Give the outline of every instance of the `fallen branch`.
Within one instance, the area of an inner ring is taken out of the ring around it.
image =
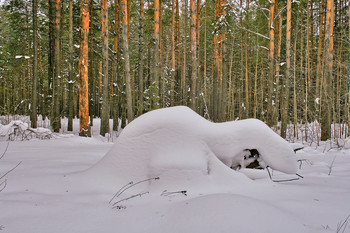
[[[159,196],[167,196],[175,194],[182,194],[186,196],[187,196],[187,191],[185,190],[181,190],[183,191],[175,191],[171,192],[163,191],[161,195]]]

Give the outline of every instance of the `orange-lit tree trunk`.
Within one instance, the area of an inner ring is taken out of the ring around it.
[[[332,70],[333,72],[333,25],[334,15],[333,17],[334,9],[334,4],[333,0],[328,0],[327,3],[326,21],[325,44],[325,59],[324,70],[325,68],[322,85],[321,108],[321,140],[323,141],[327,140],[331,138],[331,105],[332,107],[331,99],[332,101],[331,95],[332,79],[333,75]]]
[[[192,66],[191,71],[191,84],[190,99],[190,103],[191,107],[195,112],[196,108],[196,92],[197,72],[197,52],[196,25],[196,0],[190,0],[190,4],[191,24],[191,29],[190,33],[191,43],[191,62]]]
[[[187,40],[188,16],[188,0],[184,0],[184,10],[183,12],[184,16],[183,35],[184,35],[182,41],[181,41],[183,48],[183,56],[182,69],[180,86],[181,94],[181,103],[182,105],[186,105],[187,103],[187,88],[186,84],[187,68]]]
[[[160,0],[154,0],[154,67],[152,83],[150,88],[151,90],[151,109],[155,109],[159,108],[159,88],[160,68],[160,17]]]
[[[213,118],[215,120],[219,120],[220,113],[222,112],[222,108],[223,106],[222,102],[223,88],[222,90],[223,84],[223,50],[225,35],[221,27],[218,23],[216,26],[214,37],[214,52],[215,70],[216,76],[213,81],[213,94],[212,99],[213,97],[212,103],[214,107],[214,111]],[[220,0],[215,0],[215,19],[220,23],[222,17],[224,17],[225,13],[223,9],[224,1]]]
[[[129,50],[128,31],[129,24],[128,17],[128,4],[127,0],[122,0],[122,4],[123,22],[122,32],[123,42],[123,47],[124,63],[124,67],[126,86],[126,92],[127,112],[127,117],[129,124],[133,119],[133,112],[131,87],[130,66]]]
[[[68,104],[69,105],[68,110],[68,131],[72,131],[73,129],[73,113],[74,109],[73,92],[74,77],[73,70],[73,0],[70,0],[69,3],[69,61],[68,65],[69,81],[68,83],[69,87],[69,91]]]
[[[282,96],[282,100],[281,107],[282,105],[281,114],[281,136],[286,139],[286,130],[288,122],[289,102],[289,96],[291,72],[291,13],[292,11],[291,0],[287,0],[287,18],[286,39],[286,74],[284,80],[285,88],[280,89],[283,91]]]
[[[181,84],[182,86],[181,79],[182,79],[181,72],[181,63],[182,65],[181,52],[182,51],[181,44],[182,44],[180,26],[180,17],[179,0],[175,0],[176,8],[175,26],[176,36],[175,40],[176,60],[176,64],[177,64],[175,72],[176,77],[176,81],[177,85],[175,87],[177,91],[178,95],[175,97],[177,101],[176,102],[180,104],[182,103],[182,93]]]
[[[55,49],[54,56],[54,70],[53,91],[53,106],[52,113],[53,111],[52,124],[53,131],[58,133],[61,126],[60,117],[60,83],[61,85],[60,78],[61,80],[60,74],[61,76],[60,67],[60,61],[61,57],[60,50],[60,38],[61,32],[60,34],[61,22],[61,0],[56,0],[55,15],[55,20],[54,41],[54,45]]]
[[[79,136],[88,136],[89,112],[89,108],[88,85],[88,45],[89,23],[89,0],[81,0],[81,6],[80,15],[81,19],[80,40],[80,45],[79,68],[79,111],[80,127],[80,131]]]
[[[175,89],[175,85],[176,65],[175,46],[175,39],[176,19],[176,11],[175,0],[172,0],[172,15],[171,34],[171,73],[170,88],[170,102],[171,106],[174,106],[175,104],[175,94],[174,96]]]
[[[102,48],[103,72],[102,81],[102,97],[101,118],[100,135],[105,136],[105,134],[109,132],[109,126],[110,104],[110,91],[109,87],[108,66],[108,4],[107,0],[101,0],[101,21],[102,39],[103,43]]]
[[[120,94],[114,84],[117,83],[118,76],[117,71],[118,73],[118,48],[119,44],[120,22],[120,0],[115,0],[115,4],[114,23],[114,37],[113,46],[112,73],[111,78],[112,86],[112,90],[115,89],[117,90],[113,91],[112,100],[112,111],[111,111],[113,118],[113,130],[118,130],[118,122],[119,106],[117,106],[118,102],[118,97]]]
[[[269,61],[269,71],[268,92],[268,96],[267,115],[268,113],[267,123],[270,127],[276,124],[277,119],[274,113],[275,103],[275,101],[273,97],[274,83],[275,72],[274,71],[274,39],[275,41],[274,32],[274,27],[275,27],[274,23],[275,13],[274,15],[275,5],[275,0],[270,0],[269,17],[268,25],[269,31],[269,57],[268,55]]]

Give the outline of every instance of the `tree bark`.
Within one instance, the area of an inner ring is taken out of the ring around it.
[[[325,70],[323,78],[322,86],[321,109],[321,140],[323,141],[327,140],[331,138],[331,99],[332,101],[330,89],[332,85],[333,72],[333,14],[334,4],[333,0],[328,0],[327,3],[326,22],[325,45],[325,64],[324,66]]]
[[[79,111],[80,127],[80,131],[79,136],[88,136],[89,112],[89,107],[88,84],[88,46],[89,24],[89,0],[81,0],[81,16],[80,14],[81,19],[80,40],[80,45],[79,68]]]
[[[286,40],[286,75],[284,79],[285,87],[286,88],[283,88],[282,102],[281,127],[281,137],[286,138],[286,132],[288,121],[289,103],[290,76],[291,78],[291,16],[292,8],[291,4],[291,0],[287,0],[287,19]]]
[[[154,0],[154,66],[153,77],[151,87],[151,109],[155,109],[159,108],[159,96],[160,94],[159,89],[160,69],[160,30],[159,32],[160,26],[160,0]]]
[[[191,71],[191,82],[190,101],[191,107],[195,112],[196,110],[196,92],[197,72],[198,70],[197,65],[197,44],[196,33],[197,35],[196,28],[196,16],[197,18],[196,11],[196,0],[191,0],[190,3],[191,23],[191,31],[190,35],[191,41],[191,62],[192,66]]]
[[[101,0],[101,19],[102,39],[103,43],[102,48],[103,69],[102,84],[102,97],[101,118],[100,135],[105,136],[105,134],[109,132],[109,127],[110,105],[110,91],[109,87],[108,64],[108,10],[108,4],[107,0]]]
[[[68,65],[69,81],[68,83],[69,87],[69,94],[68,103],[69,107],[68,112],[69,110],[68,117],[68,131],[72,131],[73,129],[73,112],[74,110],[73,93],[74,76],[73,71],[73,0],[70,0],[69,3],[69,61]]]
[[[145,47],[144,38],[144,22],[145,18],[144,13],[144,0],[140,0],[140,11],[139,26],[140,30],[139,39],[139,67],[138,71],[139,79],[139,100],[138,98],[139,105],[138,103],[139,115],[143,114],[144,108],[144,59],[144,45]]]
[[[118,130],[118,117],[120,113],[119,112],[119,107],[118,98],[121,94],[120,92],[115,86],[118,82],[118,55],[119,57],[118,50],[119,45],[120,23],[120,0],[115,0],[114,24],[114,35],[113,48],[112,73],[111,77],[112,83],[112,87],[114,90],[112,97],[112,112],[111,110],[113,117],[113,129],[114,131]]]
[[[37,128],[37,94],[38,90],[37,86],[38,82],[38,27],[37,20],[38,4],[38,0],[33,0],[33,52],[33,75],[32,82],[33,82],[32,87],[32,91],[31,112],[31,125],[33,128]]]
[[[172,15],[171,34],[171,70],[170,74],[171,78],[170,83],[170,105],[173,106],[175,105],[175,85],[176,65],[175,46],[175,41],[176,17],[176,11],[175,0],[172,0]]]
[[[122,33],[123,37],[124,61],[124,68],[126,84],[126,92],[127,112],[127,117],[129,124],[133,119],[133,111],[132,98],[131,87],[130,66],[129,50],[128,31],[129,22],[128,19],[128,10],[127,8],[128,4],[127,0],[122,0],[123,23]]]
[[[276,124],[276,117],[274,114],[275,103],[275,99],[273,98],[274,82],[275,73],[274,68],[274,39],[275,41],[274,34],[274,27],[275,27],[274,23],[275,13],[274,15],[275,5],[275,0],[271,0],[270,3],[269,20],[268,24],[269,32],[269,71],[268,92],[268,100],[267,111],[268,119],[267,124],[271,127]]]
[[[60,39],[61,31],[60,33],[61,25],[61,0],[56,0],[55,15],[55,23],[54,44],[55,48],[54,57],[55,63],[54,61],[55,66],[54,70],[53,91],[53,116],[52,123],[53,131],[55,132],[59,132],[61,126],[60,117],[61,119],[60,108],[60,99],[61,71],[61,52]]]

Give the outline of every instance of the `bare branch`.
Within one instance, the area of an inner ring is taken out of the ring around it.
[[[22,162],[23,161],[20,162],[14,167],[7,172],[3,175],[0,177],[0,180],[6,176],[7,175],[18,167]]]

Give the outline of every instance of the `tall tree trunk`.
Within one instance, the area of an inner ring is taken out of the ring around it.
[[[181,78],[181,82],[180,89],[182,94],[181,97],[181,103],[182,105],[186,105],[187,103],[187,90],[186,85],[187,65],[187,35],[188,15],[188,0],[184,0],[184,21],[183,34],[184,34],[182,42],[183,46],[183,60]]]
[[[350,133],[349,131],[350,127],[350,85],[348,85],[349,90],[348,95],[348,106],[347,110],[348,124],[348,136]],[[347,38],[350,38],[350,17],[349,18],[349,23],[348,21],[349,25],[348,29],[349,31],[349,35],[348,35],[349,37]],[[349,13],[348,11],[349,14],[348,15],[350,16],[350,6],[348,8]],[[349,2],[348,6],[350,5],[350,0],[349,1]],[[350,49],[349,50],[350,52]]]
[[[277,25],[276,26],[278,33],[277,53],[276,59],[275,72],[276,79],[275,80],[276,85],[275,92],[275,103],[276,107],[274,109],[274,116],[275,114],[277,121],[279,117],[278,111],[279,112],[280,111],[282,107],[281,99],[281,91],[283,91],[290,87],[283,84],[285,84],[284,82],[282,85],[282,89],[280,83],[285,80],[281,80],[282,75],[280,73],[281,54],[282,38],[282,33],[283,29],[282,25],[283,19],[282,15],[279,15],[279,20]],[[282,133],[282,127],[281,129],[281,135]]]
[[[204,97],[203,97],[206,102],[207,98],[207,2],[205,2],[205,6],[204,11],[205,15],[204,16],[204,57],[203,74],[204,92]]]
[[[159,89],[160,69],[160,17],[160,0],[154,0],[154,52],[154,66],[153,77],[151,87],[151,109],[155,109],[159,108],[159,93],[160,95]]]
[[[291,13],[292,11],[291,0],[287,0],[287,19],[286,40],[286,74],[284,80],[285,86],[286,87],[282,89],[283,91],[282,99],[281,120],[281,136],[286,139],[286,130],[288,122],[289,102],[290,79],[291,75]],[[296,102],[293,104],[296,105]],[[296,101],[295,98],[294,101]],[[282,31],[282,26],[281,29]]]
[[[322,87],[321,110],[321,140],[324,141],[331,138],[331,107],[332,103],[331,102],[332,98],[331,97],[331,93],[330,89],[332,85],[333,73],[332,74],[333,68],[333,14],[334,4],[333,0],[328,0],[327,3],[326,24],[325,43],[325,64],[324,66],[325,70],[323,78]]]
[[[274,15],[275,5],[275,0],[271,0],[270,3],[269,20],[268,24],[270,41],[269,42],[269,71],[268,92],[268,104],[267,106],[268,122],[267,122],[270,127],[276,124],[276,117],[274,114],[275,103],[275,99],[273,98],[274,82],[275,73],[274,70],[274,39],[275,41],[274,34],[274,27],[275,27],[274,23],[275,13]]]
[[[298,121],[297,106],[297,87],[296,78],[297,54],[297,36],[295,36],[294,47],[294,62],[293,66],[294,70],[293,75],[293,117],[294,133],[294,137],[298,138],[297,125]],[[298,29],[298,22],[295,30],[297,33]]]
[[[33,128],[37,128],[37,98],[38,86],[37,88],[38,80],[38,27],[37,20],[38,4],[38,0],[33,0],[33,76],[32,81],[33,83],[32,90],[31,113],[31,125]]]
[[[196,92],[197,72],[198,71],[197,64],[197,53],[196,24],[196,16],[197,18],[196,11],[196,0],[191,0],[190,3],[191,23],[191,31],[190,35],[191,41],[191,62],[192,66],[191,71],[191,86],[190,99],[191,107],[195,112],[196,110]]]
[[[68,103],[69,107],[68,120],[68,131],[72,131],[73,129],[73,110],[74,112],[73,91],[74,78],[73,69],[73,0],[70,0],[69,3],[69,61],[68,65],[69,81],[69,94]]]
[[[112,97],[112,112],[111,110],[113,117],[113,129],[114,131],[118,130],[118,119],[119,111],[118,100],[118,96],[121,95],[121,94],[117,88],[115,88],[115,84],[119,83],[118,82],[118,48],[119,44],[120,22],[120,0],[115,0],[115,4],[114,25],[114,38],[113,47],[112,74],[111,79],[113,84],[112,88],[115,89],[114,93]]]
[[[249,66],[248,47],[248,40],[249,40],[248,36],[248,32],[249,31],[245,30],[245,36],[244,34],[245,40],[244,46],[245,64],[245,117],[248,118],[249,116],[250,107],[249,94]],[[249,0],[247,0],[246,3],[246,10],[247,12],[245,20],[245,26],[247,30],[249,27]]]
[[[50,112],[50,117],[51,119],[55,118],[52,106],[53,102],[53,100],[52,95],[53,97],[52,89],[54,88],[51,88],[53,81],[54,77],[55,61],[55,45],[55,35],[54,37],[55,29],[55,0],[49,0],[49,39],[48,60],[48,70],[47,91],[45,98],[46,96],[47,102],[47,106],[51,109],[47,111]]]
[[[88,136],[89,112],[89,107],[88,84],[88,46],[89,24],[89,0],[81,0],[81,11],[80,15],[81,19],[80,40],[80,45],[79,68],[79,111],[80,127],[80,131],[79,136]]]
[[[323,36],[324,20],[325,0],[322,0],[321,4],[320,15],[319,30],[319,34],[318,39],[319,37],[318,46],[317,58],[316,73],[316,98],[319,100],[320,98],[320,84],[322,80],[322,74],[323,76],[322,67],[322,58],[321,58],[323,50]],[[319,109],[320,108],[316,107],[316,116],[318,119],[318,115]],[[320,103],[318,102],[320,101],[316,101],[316,103]]]
[[[109,132],[109,126],[110,104],[110,92],[109,87],[108,64],[108,10],[108,4],[107,0],[101,0],[101,19],[102,39],[103,43],[102,48],[103,69],[102,86],[103,90],[102,91],[102,101],[101,118],[100,135],[105,136],[105,134]]]
[[[144,38],[144,22],[145,18],[144,13],[144,0],[140,0],[140,11],[139,26],[140,30],[139,39],[139,63],[138,72],[139,78],[138,76],[139,84],[139,97],[138,102],[139,102],[138,106],[139,112],[138,114],[140,115],[143,113],[144,109],[144,60],[144,45],[145,47]]]
[[[97,77],[99,77],[97,74],[98,65],[95,65],[95,63],[99,64],[98,63],[99,56],[95,56],[95,52],[94,51],[97,46],[94,46],[95,35],[93,29],[95,22],[94,20],[95,2],[91,0],[89,1],[89,5],[90,21],[89,23],[88,48],[88,58],[89,56],[88,64],[89,64],[88,68],[88,72],[89,80],[88,78],[89,100],[89,104],[90,126],[93,126],[95,116],[99,116],[100,118],[100,110],[99,112],[100,107],[99,104],[100,100],[100,96],[96,91],[97,81],[98,81]]]
[[[132,100],[131,87],[130,66],[129,51],[128,30],[129,23],[128,18],[128,12],[127,8],[128,4],[127,0],[122,0],[123,23],[122,34],[123,38],[124,66],[125,77],[126,83],[126,92],[127,112],[127,117],[129,124],[133,119],[133,109]]]
[[[55,54],[54,58],[55,62],[54,61],[55,67],[54,71],[53,90],[53,99],[54,97],[53,103],[54,101],[53,108],[53,113],[54,113],[52,121],[52,125],[54,132],[59,132],[61,126],[60,117],[61,119],[60,108],[60,102],[61,76],[61,56],[60,39],[61,31],[60,33],[61,25],[61,0],[56,0],[55,17]]]
[[[170,86],[170,105],[173,106],[175,105],[175,87],[176,65],[175,46],[175,38],[176,18],[176,11],[175,0],[172,0],[172,15],[171,34],[171,70],[170,77],[171,75]]]
[[[308,137],[307,125],[308,123],[308,111],[309,91],[311,84],[311,68],[310,53],[311,55],[310,48],[311,50],[310,45],[310,0],[307,0],[307,24],[306,28],[307,32],[307,36],[306,41],[307,39],[306,46],[306,50],[307,48],[306,55],[306,74],[307,74],[305,78],[305,108],[304,112],[305,122],[305,141],[307,141]]]

